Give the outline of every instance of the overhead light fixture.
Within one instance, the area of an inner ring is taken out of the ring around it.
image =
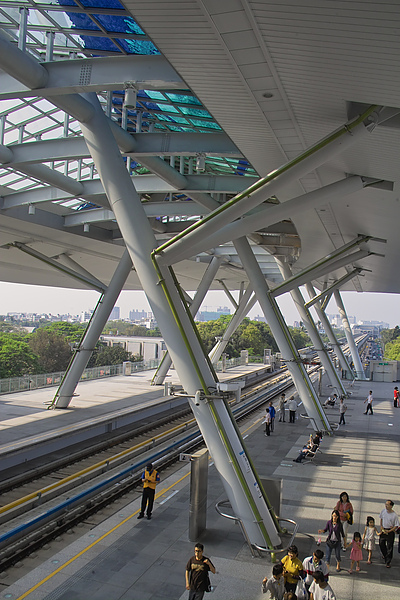
[[[273,93],[269,92],[265,92],[261,95],[265,98],[268,99],[273,97],[274,95]]]
[[[196,171],[199,172],[204,172],[205,170],[205,161],[206,155],[203,153],[199,153],[196,157]]]
[[[84,233],[88,233],[90,230],[90,225],[88,223],[84,223],[83,229]]]
[[[134,82],[127,82],[126,81],[125,86],[124,108],[131,108],[135,109],[136,108],[137,96],[137,89],[133,83]]]
[[[28,214],[30,215],[34,215],[36,211],[36,209],[34,205],[33,204],[29,204],[28,209]]]

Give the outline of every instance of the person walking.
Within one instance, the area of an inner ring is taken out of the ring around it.
[[[273,405],[272,401],[270,401],[269,404],[269,410],[268,408],[271,418],[271,424],[270,426],[271,434],[274,430],[274,424],[276,413],[276,411]]]
[[[345,422],[345,414],[347,410],[347,406],[344,402],[344,398],[342,395],[340,399],[339,410],[340,416],[339,425],[343,424],[343,425],[347,424]]]
[[[266,414],[264,418],[265,428],[265,434],[266,436],[270,436],[271,422],[271,417],[268,407],[266,410]]]
[[[210,559],[203,555],[204,546],[200,543],[196,543],[194,550],[194,555],[189,560],[186,566],[185,576],[186,584],[186,589],[189,590],[189,596],[188,600],[202,600],[205,592],[209,592],[209,571],[211,571],[214,575],[216,571],[214,566]]]
[[[373,394],[371,389],[368,396],[364,402],[365,403],[367,403],[366,410],[367,411],[363,414],[368,414],[369,411],[372,416],[373,414],[372,406],[373,398]]]
[[[160,482],[160,478],[159,474],[153,467],[152,463],[149,463],[146,468],[142,475],[143,487],[141,507],[141,510],[137,518],[142,519],[146,510],[146,504],[147,506],[147,518],[149,521],[152,517],[152,513],[154,501],[156,484]]]
[[[349,572],[351,575],[353,571],[354,564],[356,564],[356,571],[360,571],[360,562],[363,558],[362,551],[362,538],[360,532],[355,532],[353,536],[353,540],[346,547],[351,547],[351,551],[350,556],[351,564]]]
[[[293,396],[292,395],[289,399],[288,407],[289,409],[290,417],[289,422],[291,423],[295,423],[296,413],[297,407],[297,403]]]
[[[285,422],[285,405],[287,401],[286,401],[285,397],[285,393],[282,393],[279,400],[279,422]]]
[[[387,568],[391,568],[391,563],[393,556],[393,548],[396,530],[400,526],[398,516],[393,509],[394,503],[392,500],[387,500],[385,504],[385,509],[382,510],[380,514],[380,526],[381,528],[379,540],[379,546]]]
[[[397,406],[397,408],[399,407],[400,393],[397,386],[394,389],[393,395],[394,397],[393,399],[395,409]]]
[[[362,538],[363,546],[368,552],[368,558],[367,563],[370,564],[372,563],[372,552],[375,546],[375,534],[379,537],[380,533],[377,531],[374,518],[371,516],[367,516],[366,524],[363,536]]]
[[[337,563],[336,571],[340,571],[341,554],[340,556],[341,543],[344,538],[344,534],[342,525],[340,519],[339,510],[333,510],[332,513],[331,518],[326,524],[325,528],[318,530],[318,533],[328,532],[328,536],[326,540],[326,563],[329,567],[332,551],[334,549]]]
[[[340,516],[340,520],[343,528],[344,536],[342,548],[343,551],[346,551],[347,541],[347,534],[349,526],[353,524],[353,520],[354,510],[349,498],[347,492],[342,492],[339,497],[340,498],[333,509],[338,511]]]

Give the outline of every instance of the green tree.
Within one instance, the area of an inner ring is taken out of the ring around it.
[[[62,371],[66,369],[72,354],[70,345],[63,335],[51,327],[39,328],[29,338],[29,345],[33,352],[38,356],[40,367],[43,372],[51,372]]]
[[[387,343],[385,347],[385,358],[389,360],[400,360],[400,337],[398,337],[392,341]]]
[[[79,342],[86,329],[86,324],[64,322],[56,322],[39,328],[45,330],[48,332],[53,332],[59,334],[63,336],[67,342],[75,344]]]
[[[311,341],[308,335],[304,330],[304,329],[292,327],[289,327],[289,330],[295,345],[296,349],[304,348],[311,345]]]
[[[26,341],[16,338],[11,335],[4,334],[0,334],[0,378],[5,378],[21,376],[28,374],[37,373],[39,369],[39,363],[38,358],[32,350]]]
[[[118,345],[111,346],[113,347],[107,346],[103,347],[96,351],[93,355],[93,366],[104,366],[109,365],[120,364],[126,361],[135,361],[135,359],[130,352],[126,351],[123,347]]]

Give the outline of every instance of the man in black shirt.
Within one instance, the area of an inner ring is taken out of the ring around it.
[[[203,600],[204,592],[207,591],[209,581],[208,572],[210,571],[215,575],[215,567],[209,559],[203,555],[204,546],[200,543],[196,543],[194,551],[195,555],[190,558],[186,566],[185,579],[186,577],[186,589],[189,590],[189,600]]]

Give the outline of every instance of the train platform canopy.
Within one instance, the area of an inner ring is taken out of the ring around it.
[[[290,265],[295,275],[315,265],[313,281],[318,290],[340,281],[340,290],[400,293],[398,270],[400,205],[398,199],[400,147],[400,83],[397,74],[399,3],[392,0],[378,7],[371,2],[215,0],[137,1],[97,0],[0,0],[0,277],[1,281],[81,288],[101,282],[107,286],[124,249],[123,236],[82,133],[72,99],[82,107],[90,94],[96,94],[118,138],[120,150],[156,239],[161,246],[201,219],[205,224],[168,253],[179,281],[185,290],[195,290],[213,256],[220,257],[219,271],[210,289],[238,290],[248,280],[233,240],[247,235],[257,261],[272,288],[283,280],[276,258]],[[124,289],[142,289],[134,269],[125,283]],[[11,47],[27,60],[15,60]],[[218,212],[221,224],[209,228]]]

